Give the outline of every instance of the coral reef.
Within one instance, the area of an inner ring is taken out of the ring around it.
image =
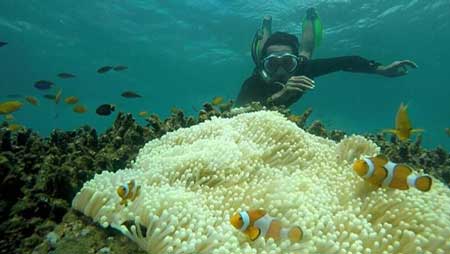
[[[140,151],[132,166],[114,172],[102,172],[86,183],[72,202],[73,208],[88,216],[105,228],[112,227],[123,233],[149,253],[335,253],[341,250],[356,253],[447,253],[450,249],[450,190],[442,182],[435,180],[431,191],[424,193],[414,190],[404,191],[371,187],[352,171],[352,161],[363,156],[378,154],[379,148],[372,142],[358,136],[346,137],[339,143],[307,133],[279,113],[272,111],[259,111],[240,115],[230,118],[213,118],[190,128],[179,129],[147,143]],[[298,225],[305,231],[305,238],[300,243],[276,242],[260,238],[252,243],[229,224],[229,218],[235,211],[262,208],[288,225]],[[126,206],[121,204],[121,200],[115,191],[117,187],[134,179],[140,187],[140,195]]]
[[[23,129],[14,132],[8,128],[8,123],[4,122],[0,127],[0,211],[1,221],[0,228],[4,236],[0,240],[0,253],[30,253],[38,243],[45,242],[47,234],[58,224],[69,209],[71,200],[80,189],[83,183],[102,171],[114,172],[118,169],[129,167],[143,145],[149,141],[181,128],[194,126],[215,117],[230,118],[243,113],[259,111],[265,109],[261,104],[253,103],[241,108],[231,108],[232,101],[216,106],[209,103],[204,104],[197,117],[186,116],[181,109],[171,109],[171,115],[166,119],[161,119],[156,115],[151,115],[147,120],[147,126],[139,126],[134,120],[131,114],[119,113],[111,128],[99,135],[96,130],[88,126],[72,131],[55,130],[46,138],[41,137],[30,129]],[[393,160],[399,162],[406,162],[450,184],[450,156],[448,152],[440,148],[429,150],[423,148],[420,144],[420,140],[401,142],[395,139],[387,140],[380,134],[369,134],[365,136],[373,141]],[[299,127],[313,134],[336,141],[342,140],[345,136],[344,132],[337,130],[327,130],[320,121],[315,121],[308,126],[307,121],[312,113],[312,109],[307,109],[302,115],[294,115],[288,109],[281,107],[269,108],[278,111]]]
[[[69,202],[85,181],[92,178],[94,174],[106,170],[114,170],[126,166],[136,155],[138,151],[150,138],[150,132],[145,128],[136,124],[131,115],[120,113],[117,118],[112,128],[108,129],[105,134],[98,136],[96,130],[87,125],[75,131],[64,131],[55,130],[46,138],[42,138],[29,129],[23,130],[13,133],[6,128],[0,130],[1,149],[0,156],[0,212],[1,220],[0,229],[4,236],[0,241],[0,253],[29,253],[29,249],[38,244],[49,230],[56,224],[60,222],[70,206]]]
[[[87,253],[98,254],[127,253],[144,254],[145,252],[139,249],[137,245],[124,236],[113,230],[102,230],[92,223],[85,217],[75,213],[71,209],[63,218],[62,222],[46,235],[44,241],[33,250],[32,254],[46,254],[50,253],[55,254],[82,254]]]

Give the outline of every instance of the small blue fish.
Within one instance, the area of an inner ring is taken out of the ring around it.
[[[103,116],[107,116],[111,114],[115,109],[115,105],[111,104],[102,104],[96,109],[96,113],[99,115]]]
[[[121,96],[127,98],[140,98],[143,97],[135,92],[131,91],[130,91],[126,91],[122,93]]]
[[[112,69],[114,68],[111,66],[104,66],[100,68],[97,70],[97,74],[98,73],[102,74],[107,72],[111,70]]]
[[[73,74],[69,73],[59,73],[57,76],[62,79],[67,79],[74,78],[77,77]]]
[[[46,94],[42,96],[45,98],[51,100],[55,100],[56,99],[56,95],[52,94]]]
[[[51,88],[54,84],[53,82],[44,80],[40,80],[36,82],[35,81],[34,87],[40,90],[46,90]]]
[[[117,66],[116,66],[112,69],[115,71],[123,71],[127,69],[128,69],[128,67],[123,65],[119,65]]]
[[[9,43],[0,41],[0,47],[2,47],[8,44]]]

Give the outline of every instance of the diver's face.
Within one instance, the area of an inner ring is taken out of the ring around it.
[[[269,56],[269,55],[274,53],[278,54],[287,53],[293,54],[293,50],[292,47],[285,45],[272,45],[267,48],[267,52],[266,55]],[[277,71],[272,74],[271,75],[273,81],[277,81],[285,83],[292,75],[292,74],[288,72],[283,68],[278,68]]]

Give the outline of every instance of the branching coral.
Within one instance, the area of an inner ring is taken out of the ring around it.
[[[278,113],[266,111],[241,114],[229,119],[214,118],[198,125],[172,132],[148,143],[141,150],[131,168],[120,170],[115,173],[103,172],[84,185],[73,201],[74,207],[105,227],[111,226],[129,237],[150,253],[446,253],[450,252],[450,190],[437,180],[430,192],[424,193],[414,190],[402,191],[371,187],[352,172],[351,161],[362,155],[371,155],[377,152],[377,146],[361,137],[352,137],[342,140],[340,144],[307,133]],[[229,217],[237,211],[255,208],[265,209],[271,216],[279,218],[284,225],[299,225],[306,235],[300,243],[280,242],[260,238],[252,242],[229,224]],[[141,187],[140,195],[126,206],[120,205],[120,199],[116,192],[117,187],[134,179]]]

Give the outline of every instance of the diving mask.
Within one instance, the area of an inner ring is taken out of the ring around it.
[[[263,69],[267,74],[273,74],[277,72],[278,68],[283,68],[286,72],[291,73],[295,71],[299,63],[299,57],[293,54],[283,52],[285,53],[275,53],[271,54],[263,59],[262,63]]]

